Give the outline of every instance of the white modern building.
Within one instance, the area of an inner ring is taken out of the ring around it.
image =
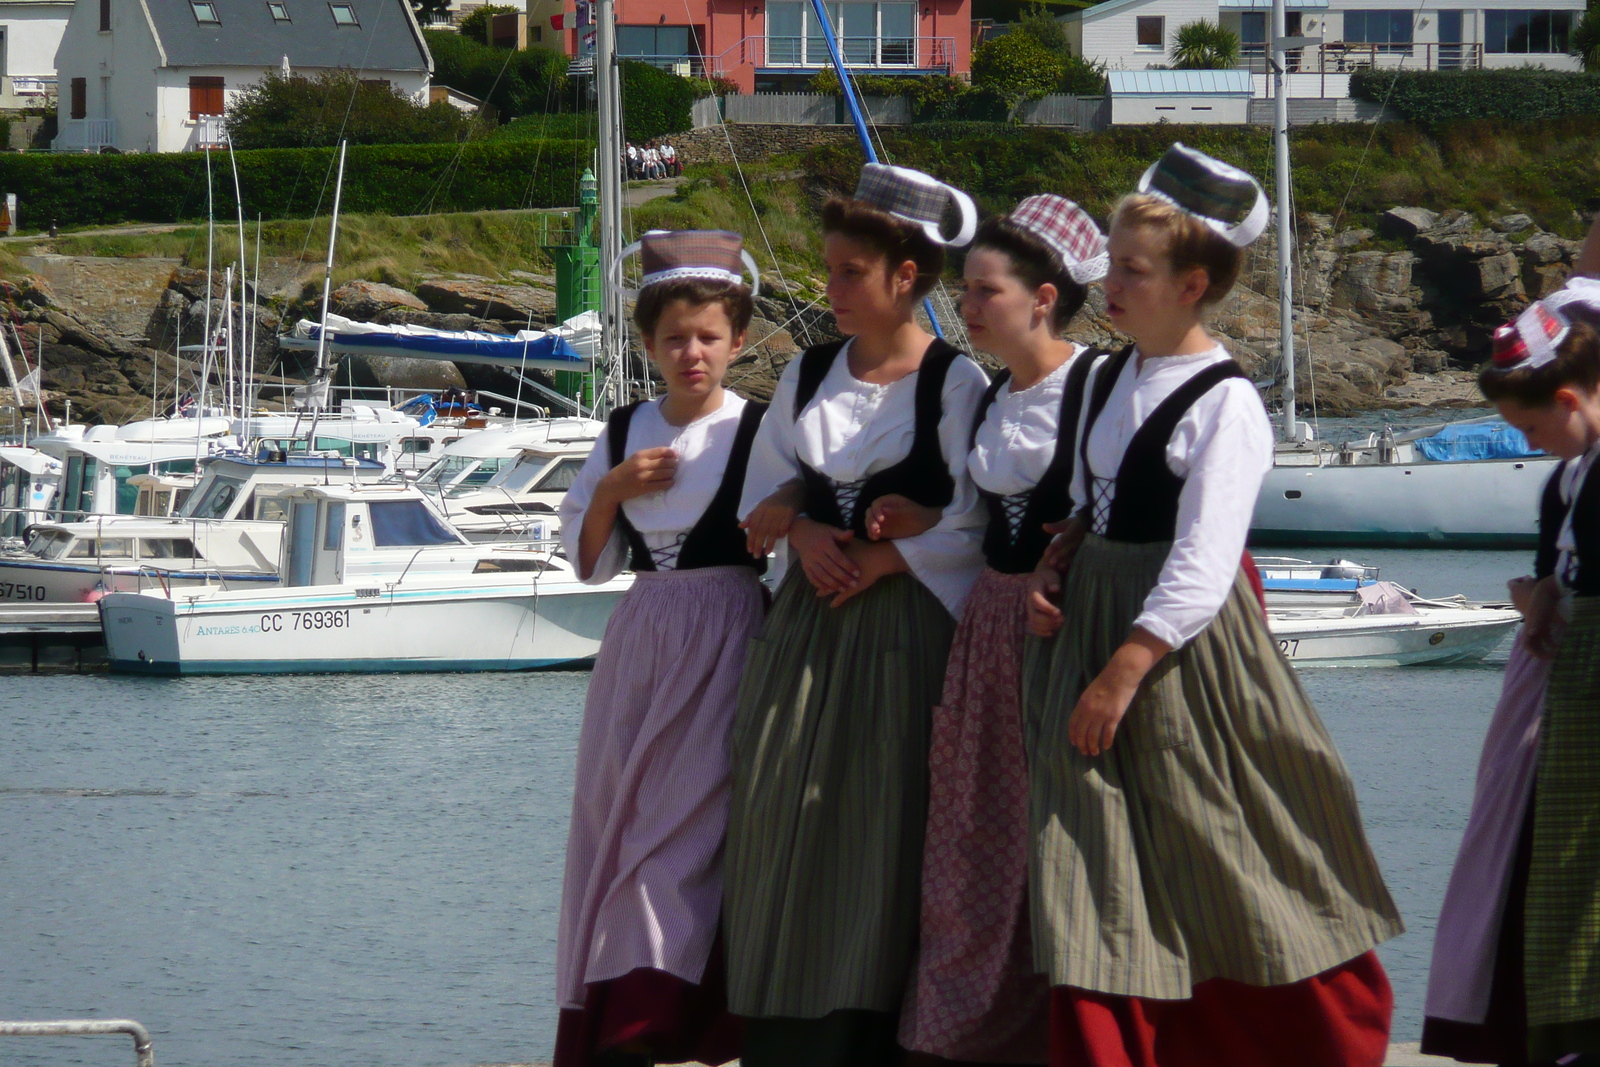
[[[273,72],[310,76],[335,68],[355,71],[360,78],[386,84],[422,103],[427,103],[433,61],[407,0],[76,0],[56,57],[59,90],[57,150],[181,151],[221,142],[221,119],[229,99]]]
[[[0,108],[44,106],[47,99],[54,96],[56,83],[55,57],[73,7],[72,0],[0,0]]]
[[[1578,60],[1567,51],[1570,33],[1585,12],[1586,0],[1492,0],[1493,8],[1473,9],[1448,6],[1449,0],[1429,0],[1421,7],[1398,7],[1393,0],[1288,0],[1287,34],[1321,39],[1323,44],[1290,53],[1291,96],[1347,97],[1349,73],[1366,68],[1424,70],[1534,66],[1562,70],[1581,69]],[[1104,64],[1109,71],[1143,71],[1170,67],[1179,27],[1201,19],[1220,23],[1238,34],[1242,45],[1241,68],[1256,72],[1256,96],[1266,95],[1265,62],[1272,0],[1108,0],[1095,6],[1060,16],[1075,53]]]

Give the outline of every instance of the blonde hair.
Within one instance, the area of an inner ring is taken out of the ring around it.
[[[1243,251],[1230,243],[1200,219],[1180,209],[1163,199],[1146,194],[1130,194],[1120,199],[1113,212],[1110,225],[1144,226],[1157,230],[1166,237],[1168,259],[1174,273],[1197,269],[1206,270],[1209,283],[1201,302],[1202,306],[1214,305],[1226,297],[1237,281],[1243,263]]]

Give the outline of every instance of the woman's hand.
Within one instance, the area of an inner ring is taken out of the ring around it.
[[[667,447],[654,447],[635,452],[609,471],[598,483],[595,495],[596,499],[603,497],[610,502],[618,503],[654,492],[664,491],[674,484],[678,458],[675,451]]]
[[[935,527],[944,514],[941,509],[920,505],[900,494],[888,494],[874,500],[867,513],[865,523],[867,534],[871,541],[886,541],[919,535]]]
[[[1533,591],[1540,579],[1525,575],[1508,581],[1507,586],[1509,597],[1513,608],[1526,617],[1530,613]]]
[[[1048,566],[1063,576],[1069,570],[1072,562],[1087,533],[1085,525],[1076,517],[1070,517],[1060,522],[1043,524],[1044,532],[1054,535],[1041,560],[1041,566]]]
[[[804,502],[804,488],[798,481],[790,481],[764,499],[738,527],[747,531],[747,549],[754,558],[763,559],[770,554],[778,541],[788,536]]]
[[[1097,756],[1109,750],[1121,723],[1144,678],[1159,660],[1172,650],[1169,646],[1144,630],[1136,628],[1099,674],[1082,693],[1068,723],[1068,741],[1086,756]]]
[[[838,592],[830,603],[831,607],[838,608],[851,598],[869,588],[878,580],[889,575],[904,572],[909,569],[898,549],[891,543],[880,543],[853,541],[845,545],[845,553],[858,569],[858,577],[852,585]]]
[[[800,560],[803,571],[820,596],[836,594],[851,587],[860,577],[860,568],[844,551],[854,540],[854,533],[801,516],[794,520],[788,534],[790,545]]]
[[[1558,643],[1560,587],[1555,578],[1551,576],[1536,581],[1526,592],[1527,608],[1520,608],[1524,616],[1523,642],[1526,648],[1537,657],[1548,659],[1555,657]],[[1513,588],[1513,604],[1517,601],[1518,593]]]
[[[1053,637],[1059,630],[1063,621],[1063,615],[1057,603],[1061,593],[1061,576],[1053,567],[1047,566],[1042,559],[1028,580],[1026,602],[1027,629],[1030,634],[1043,638]]]

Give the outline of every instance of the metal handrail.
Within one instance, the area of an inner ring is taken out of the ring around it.
[[[123,1033],[133,1038],[138,1067],[154,1067],[153,1041],[149,1032],[140,1022],[129,1019],[106,1020],[64,1020],[33,1022],[0,1021],[0,1036],[96,1036]]]

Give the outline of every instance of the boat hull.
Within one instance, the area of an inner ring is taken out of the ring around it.
[[[136,591],[160,586],[162,579],[149,569],[140,573],[138,569],[127,565],[100,567],[90,563],[78,564],[37,560],[0,559],[0,604],[48,603],[52,604],[89,603],[106,591]],[[188,574],[181,570],[162,571],[168,586],[180,589],[218,588],[219,572],[212,567],[208,572]],[[276,585],[280,579],[276,573],[224,573],[220,579],[228,585]]]
[[[1544,484],[1558,461],[1552,456],[1525,459],[1345,466],[1275,466],[1265,477],[1258,499],[1249,539],[1253,546],[1322,546],[1478,548],[1521,548],[1536,545],[1538,504]]]
[[[593,588],[569,582],[536,590],[529,580],[463,590],[459,585],[385,590],[317,587],[199,598],[169,598],[147,594],[109,594],[100,603],[108,659],[114,671],[159,675],[492,671],[514,671],[583,667],[593,660],[611,612],[627,585]]]
[[[1283,654],[1297,666],[1378,666],[1443,665],[1478,661],[1494,651],[1521,620],[1516,611],[1492,608],[1438,610],[1416,615],[1375,615],[1341,618],[1273,614],[1269,627]]]

